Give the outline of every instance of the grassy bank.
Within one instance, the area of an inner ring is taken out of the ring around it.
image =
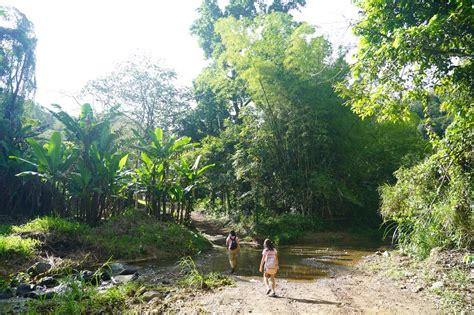
[[[98,270],[93,274],[102,274],[109,262],[116,260],[133,262],[145,259],[169,259],[171,265],[173,260],[195,254],[211,248],[211,244],[200,234],[189,228],[170,222],[162,222],[141,212],[128,211],[95,227],[56,217],[40,217],[20,225],[0,225],[0,293],[8,292],[15,281],[33,285],[39,283],[44,277],[51,276],[67,288],[49,298],[28,299],[25,303],[15,304],[22,309],[7,308],[15,305],[1,304],[0,313],[6,312],[45,313],[77,314],[82,313],[113,313],[128,310],[132,312],[150,311],[154,309],[165,310],[178,296],[185,296],[194,290],[203,290],[231,284],[231,278],[218,274],[203,275],[189,265],[173,275],[168,275],[164,283],[142,279],[104,288],[83,279],[79,270],[87,269]],[[27,267],[38,261],[44,261],[45,257],[54,267],[46,273],[36,276],[25,272]],[[193,262],[189,257],[181,261]],[[150,294],[154,297],[154,302],[150,303]]]
[[[115,260],[131,260],[149,257],[162,258],[176,258],[189,255],[193,255],[210,247],[209,242],[198,233],[178,224],[159,221],[143,213],[135,211],[128,211],[121,215],[111,219],[96,227],[92,227],[72,221],[54,217],[46,217],[38,218],[21,225],[0,225],[0,269],[6,269],[28,263],[34,260],[36,256],[51,255],[79,260],[83,257],[93,257],[99,262],[107,260],[111,257]]]

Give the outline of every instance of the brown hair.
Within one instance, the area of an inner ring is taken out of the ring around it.
[[[264,244],[264,248],[265,248],[271,251],[272,250],[274,250],[274,246],[271,240],[269,239],[265,239],[263,246]]]

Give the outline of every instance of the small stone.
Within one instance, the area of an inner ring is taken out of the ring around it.
[[[93,284],[94,285],[98,285],[101,281],[101,274],[98,274],[88,270],[82,270],[79,275],[81,279],[87,283]]]
[[[412,291],[413,293],[417,293],[421,292],[424,288],[420,286],[415,287]]]
[[[48,271],[52,268],[52,265],[50,263],[42,262],[37,262],[29,268],[27,270],[28,273],[34,276],[44,273]]]
[[[107,281],[111,280],[111,273],[108,271],[104,271],[101,273],[101,277],[100,277],[102,281]]]
[[[29,284],[25,283],[20,283],[17,288],[16,293],[17,296],[24,296],[28,294],[29,293],[34,290],[34,285]]]
[[[134,274],[138,272],[138,268],[133,266],[129,266],[121,263],[112,263],[108,265],[112,273],[112,275],[130,275]]]
[[[434,290],[443,288],[445,286],[443,281],[438,281],[434,283],[433,283],[431,287],[431,290]]]
[[[158,297],[156,297],[152,299],[148,302],[148,304],[153,305],[159,304],[161,303],[161,299]]]
[[[92,271],[86,270],[84,270],[80,272],[80,278],[85,281],[88,281],[93,277],[94,273]]]
[[[138,275],[137,274],[134,274],[130,275],[119,275],[112,277],[112,281],[113,280],[117,283],[128,283],[128,282],[136,280],[138,277]]]
[[[376,250],[375,255],[381,256],[383,254],[379,251],[377,251]]]
[[[38,285],[48,287],[46,288],[50,288],[56,286],[58,283],[58,281],[52,277],[50,277],[48,276],[41,279],[38,283]]]
[[[382,257],[389,257],[391,255],[390,252],[386,251],[384,251],[382,255],[384,256]]]
[[[156,291],[147,291],[140,297],[146,302],[148,302],[154,298],[158,298],[162,296],[162,294],[160,292]]]
[[[138,272],[138,268],[131,266],[125,266],[125,267],[120,273],[120,275],[130,275],[134,274]]]
[[[118,275],[125,269],[123,264],[119,263],[112,263],[107,266],[111,269],[112,275]]]
[[[400,289],[405,289],[408,287],[406,285],[402,285],[401,284]]]

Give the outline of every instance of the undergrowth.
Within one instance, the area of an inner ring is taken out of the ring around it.
[[[432,249],[438,247],[459,249],[472,247],[474,240],[474,217],[469,200],[473,198],[472,176],[464,172],[461,167],[454,164],[447,166],[443,165],[443,157],[439,154],[435,154],[419,164],[409,169],[402,168],[396,172],[397,182],[394,186],[386,185],[380,188],[382,200],[381,211],[387,223],[387,232],[392,234],[403,252],[422,258],[427,257]]]
[[[201,274],[197,269],[192,258],[188,257],[182,259],[179,263],[182,269],[182,276],[176,285],[162,285],[146,284],[134,281],[109,288],[100,290],[97,286],[78,280],[72,275],[65,278],[63,283],[66,285],[66,289],[56,295],[51,299],[28,299],[24,312],[30,314],[77,314],[120,313],[134,310],[138,311],[140,307],[146,305],[146,301],[143,300],[142,294],[147,291],[154,291],[161,292],[163,297],[172,290],[176,292],[175,290],[181,288],[188,290],[204,290],[213,289],[221,286],[232,285],[235,283],[233,279],[227,276],[217,273]],[[167,303],[163,299],[160,303]],[[12,310],[5,310],[8,312]]]
[[[234,279],[230,277],[217,272],[213,272],[205,274],[201,273],[197,268],[196,264],[192,258],[188,256],[181,259],[178,264],[181,270],[184,275],[181,280],[181,283],[185,286],[202,289],[213,289],[219,287],[225,286],[234,285],[235,283]]]
[[[129,211],[110,220],[97,228],[92,229],[91,234],[86,236],[85,239],[106,251],[107,255],[117,258],[132,258],[149,255],[158,255],[167,253],[174,257],[188,255],[193,255],[199,252],[210,248],[210,243],[202,235],[176,223],[166,222],[162,222],[152,218],[145,214],[137,211]]]
[[[196,254],[211,247],[210,243],[200,234],[183,226],[174,223],[162,222],[139,211],[130,210],[93,228],[77,222],[56,217],[45,217],[37,218],[23,225],[15,226],[1,225],[0,230],[0,262],[13,259],[27,260],[33,258],[42,243],[51,242],[48,246],[53,246],[57,242],[70,245],[65,254],[74,254],[77,250],[76,246],[80,246],[93,253],[99,258],[130,259],[148,257],[179,257]]]
[[[39,242],[30,238],[21,238],[20,236],[12,235],[0,235],[0,260],[15,260],[19,259],[24,260],[33,257],[35,254],[35,249]]]
[[[37,218],[23,225],[17,226],[12,226],[12,232],[17,233],[39,232],[40,233],[56,233],[70,236],[79,235],[79,236],[89,232],[89,226],[76,222],[57,217],[45,216],[46,217]]]
[[[286,244],[296,240],[304,234],[308,232],[317,231],[321,229],[321,222],[316,219],[298,214],[291,214],[274,215],[262,215],[259,219],[258,224],[255,222],[253,217],[249,217],[241,216],[237,225],[236,230],[244,235],[249,235],[258,239],[262,239],[269,238],[273,240],[275,244]]]
[[[54,296],[52,299],[29,299],[26,305],[28,314],[43,314],[47,313],[62,314],[108,313],[117,313],[124,310],[128,300],[133,299],[137,292],[142,286],[142,284],[135,282],[120,285],[104,290],[99,290],[97,286],[89,285],[72,277],[68,277],[65,282],[67,289],[63,292]]]

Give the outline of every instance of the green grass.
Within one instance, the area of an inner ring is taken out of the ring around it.
[[[190,230],[178,224],[161,222],[142,213],[133,211],[112,219],[99,227],[92,229],[90,234],[86,235],[85,239],[89,242],[105,250],[107,254],[116,258],[132,258],[148,256],[158,256],[163,254],[167,254],[174,257],[178,257],[186,255],[193,255],[210,247],[210,243],[201,235]]]
[[[26,308],[21,312],[29,314],[105,314],[128,313],[141,313],[141,306],[147,306],[147,303],[142,299],[141,294],[147,291],[156,291],[164,293],[181,288],[180,286],[172,285],[155,285],[145,284],[138,282],[132,282],[112,287],[103,291],[99,291],[97,287],[86,283],[75,280],[71,275],[64,281],[67,283],[69,290],[65,290],[64,293],[55,296],[51,299],[32,299],[27,301]],[[235,283],[230,277],[215,273],[211,273],[203,276],[204,286],[193,286],[196,290],[205,289],[212,289],[218,287]],[[183,298],[187,297],[189,291],[183,291]],[[6,309],[5,312],[9,313],[14,311]],[[183,280],[178,283],[186,284]]]
[[[17,258],[29,259],[34,257],[35,249],[40,242],[27,237],[21,237],[15,234],[35,233],[49,235],[45,238],[41,238],[43,242],[53,244],[58,241],[71,242],[72,246],[76,244],[81,244],[92,249],[97,257],[104,259],[111,257],[115,259],[132,259],[152,257],[167,258],[179,257],[196,254],[211,247],[210,243],[200,234],[180,225],[174,223],[162,222],[141,212],[135,211],[128,211],[123,214],[113,218],[99,226],[92,228],[84,224],[56,217],[45,217],[37,218],[25,224],[17,226],[0,225],[0,262],[10,259]],[[74,253],[74,246],[68,250]]]
[[[35,248],[39,241],[28,238],[22,238],[18,236],[14,235],[0,235],[0,260],[6,260],[27,259],[33,257],[35,254]]]
[[[447,271],[447,277],[452,283],[456,283],[456,285],[460,286],[462,285],[467,286],[470,282],[470,278],[467,272],[456,266],[451,269]]]
[[[133,297],[135,293],[141,284],[134,282],[127,284],[116,286],[103,291],[98,291],[97,287],[80,282],[70,277],[66,280],[69,289],[63,293],[55,296],[48,300],[44,299],[28,300],[26,313],[31,314],[42,314],[46,313],[59,314],[74,314],[97,313],[117,313],[121,311],[125,308],[127,300]]]
[[[89,227],[83,224],[76,222],[64,219],[58,217],[54,217],[44,216],[46,217],[37,218],[23,225],[19,226],[13,226],[11,230],[15,233],[26,233],[30,232],[49,233],[56,233],[70,236],[77,235],[81,235],[89,231]]]
[[[187,287],[191,287],[201,289],[213,289],[219,287],[233,285],[235,284],[235,280],[228,276],[217,272],[213,272],[205,274],[203,274],[198,270],[194,261],[190,256],[181,259],[178,264],[181,270],[184,275],[180,280],[181,284]]]
[[[231,286],[235,285],[235,281],[233,278],[218,272],[210,272],[212,273],[205,274],[204,277],[204,283],[206,288],[213,289],[224,286]]]

